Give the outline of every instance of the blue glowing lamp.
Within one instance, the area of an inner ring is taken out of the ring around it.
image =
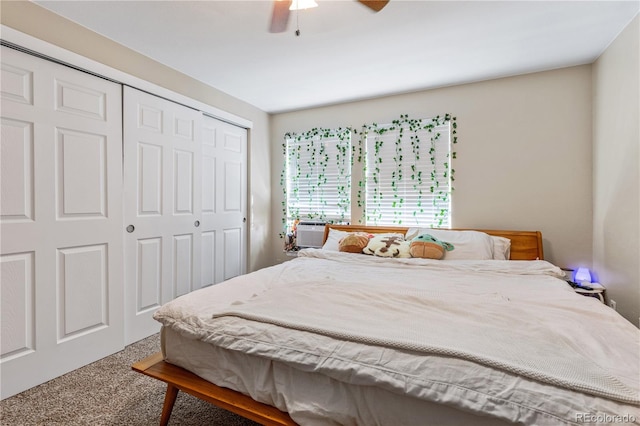
[[[580,267],[575,271],[574,276],[574,282],[579,283],[584,283],[582,282],[591,283],[591,275],[589,269],[584,267]]]

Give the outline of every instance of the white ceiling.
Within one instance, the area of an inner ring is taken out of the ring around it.
[[[557,68],[593,62],[639,11],[640,1],[410,1],[392,0],[380,13],[374,13],[355,1],[317,0],[319,7],[302,11],[298,15],[301,35],[296,37],[296,13],[291,13],[288,30],[279,34],[268,33],[272,1],[130,1],[34,1],[42,6],[153,59],[270,113],[280,112]]]

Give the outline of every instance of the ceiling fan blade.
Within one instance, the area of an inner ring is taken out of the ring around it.
[[[389,0],[358,0],[359,2],[360,3],[367,7],[376,12],[378,12],[384,8],[389,2]]]
[[[271,22],[269,31],[272,33],[279,33],[285,31],[287,27],[289,15],[290,13],[289,8],[292,1],[286,0],[273,0],[273,9],[271,18]]]

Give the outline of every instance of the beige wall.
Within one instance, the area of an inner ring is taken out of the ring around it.
[[[276,233],[280,229],[282,191],[279,184],[279,172],[282,168],[281,145],[285,131],[305,131],[313,127],[360,126],[365,123],[386,123],[404,114],[417,118],[449,113],[457,117],[459,142],[456,149],[458,155],[453,166],[456,171],[455,189],[452,200],[453,227],[538,230],[543,231],[545,258],[563,267],[590,265],[592,253],[591,128],[591,67],[586,65],[558,70],[438,89],[275,115],[271,119],[272,154],[272,218]],[[281,242],[276,236],[273,241],[275,261],[287,259],[282,255]]]
[[[345,104],[269,116],[265,112],[113,42],[27,1],[1,1],[1,24],[251,121],[254,127],[250,132],[250,251],[247,268],[254,270],[284,260],[278,235],[281,228],[281,190],[278,177],[282,168],[281,142],[285,131],[302,131],[314,127],[360,126],[372,122],[385,123],[404,113],[416,118],[450,113],[458,117],[459,131],[458,158],[455,162],[456,178],[453,199],[453,226],[460,227],[542,230],[546,258],[562,267],[592,266],[625,317],[636,323],[640,310],[638,143],[638,18],[626,29],[593,66],[589,65]]]
[[[616,301],[618,312],[634,324],[638,325],[640,314],[640,129],[640,17],[635,18],[593,65],[593,142],[594,162],[593,166],[594,210],[593,220],[594,238],[593,258],[595,271],[607,289],[608,297]]]
[[[249,231],[250,242],[249,247],[248,270],[254,270],[269,265],[271,261],[270,248],[270,208],[271,202],[269,181],[271,177],[269,139],[269,116],[265,112],[150,59],[27,1],[1,1],[1,24],[113,68],[253,122],[253,127],[249,133],[249,164],[250,168],[249,185],[250,226]]]

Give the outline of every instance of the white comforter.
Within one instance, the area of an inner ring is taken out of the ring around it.
[[[640,332],[614,312],[597,301],[577,295],[562,281],[561,270],[545,261],[434,261],[418,259],[387,259],[318,250],[305,250],[293,261],[241,277],[170,302],[156,313],[156,319],[187,336],[293,365],[305,371],[320,372],[338,380],[354,384],[372,385],[426,400],[455,405],[462,409],[494,414],[503,419],[531,424],[548,423],[550,417],[559,423],[579,422],[589,412],[594,419],[628,415],[638,421],[640,393],[639,376]],[[526,379],[521,389],[500,389],[499,380],[490,379],[496,372]]]

